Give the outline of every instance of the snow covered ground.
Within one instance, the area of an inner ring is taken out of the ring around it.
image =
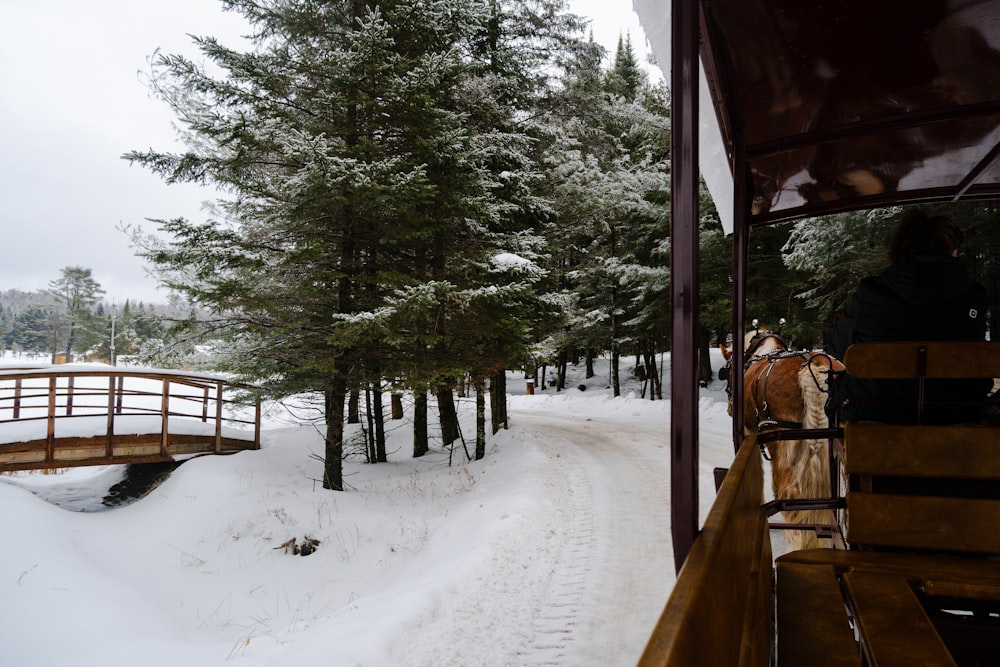
[[[389,464],[367,465],[353,458],[344,463],[350,491],[334,493],[320,487],[322,438],[315,425],[293,419],[304,411],[275,409],[268,418],[260,451],[188,460],[149,495],[129,505],[108,510],[100,499],[123,475],[120,467],[73,469],[56,475],[24,474],[0,476],[0,663],[9,667],[71,665],[247,665],[428,666],[635,665],[675,579],[669,527],[668,402],[643,400],[633,379],[625,385],[626,398],[611,398],[604,362],[597,377],[586,381],[576,368],[568,391],[524,395],[522,377],[509,376],[511,428],[489,438],[486,460],[468,463],[460,445],[453,454],[439,447],[421,459],[413,459],[409,421],[389,422]],[[701,515],[706,516],[714,494],[712,467],[729,465],[732,449],[723,388],[717,382],[701,395]],[[279,545],[308,537],[320,541],[315,553],[295,556]],[[466,438],[474,433],[472,400],[459,404]]]

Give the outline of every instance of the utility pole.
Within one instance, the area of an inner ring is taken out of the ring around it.
[[[116,366],[115,330],[116,318],[115,306],[112,303],[111,322],[110,353],[110,361],[112,366]]]

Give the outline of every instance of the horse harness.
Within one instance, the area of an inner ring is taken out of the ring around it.
[[[803,423],[772,418],[769,412],[767,393],[768,384],[776,362],[799,356],[803,361],[798,369],[809,367],[811,376],[820,392],[827,393],[812,369],[812,361],[819,357],[830,358],[828,354],[802,351],[790,351],[781,336],[771,331],[759,331],[748,342],[744,355],[743,375],[758,362],[763,360],[769,362],[763,366],[754,379],[755,397],[757,388],[760,388],[759,401],[754,401],[761,407],[757,412],[757,432],[768,429],[802,429]],[[762,355],[754,354],[768,338],[775,338],[782,348]],[[732,399],[731,372],[727,378],[727,393]],[[727,362],[727,366],[731,365],[732,358]],[[831,371],[819,371],[827,374]]]

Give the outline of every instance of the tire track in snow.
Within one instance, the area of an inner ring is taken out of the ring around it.
[[[578,626],[578,614],[588,578],[590,555],[593,550],[593,520],[589,510],[593,502],[593,491],[580,454],[571,447],[562,447],[557,455],[561,460],[558,468],[567,472],[553,488],[554,496],[562,501],[553,509],[560,516],[554,524],[563,527],[564,533],[551,536],[560,543],[548,590],[544,596],[543,606],[535,611],[532,626],[533,635],[523,655],[525,665],[556,665],[571,664],[566,662],[570,645],[574,642]]]
[[[566,533],[553,538],[562,541],[544,603],[535,613],[532,644],[521,654],[525,665],[635,665],[661,611],[674,578],[669,536],[669,483],[666,429],[645,433],[636,432],[635,425],[612,419],[592,420],[536,411],[518,411],[516,422],[533,435],[537,444],[552,460],[550,480],[555,510],[572,520],[560,523]]]

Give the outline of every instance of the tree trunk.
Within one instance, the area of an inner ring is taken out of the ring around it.
[[[611,365],[611,380],[614,398],[621,395],[619,368],[620,364],[619,334],[618,325],[618,289],[616,283],[612,283],[611,292],[610,327]],[[617,256],[617,241],[616,228],[611,224],[610,229],[610,241],[612,256]]]
[[[439,410],[439,418],[443,444],[447,446],[451,445],[459,436],[459,429],[457,413],[452,390],[449,388],[439,388],[436,392],[436,398]]]
[[[662,399],[662,389],[660,385],[660,378],[656,364],[655,351],[651,345],[646,346],[644,365],[646,369],[646,376],[650,383],[649,387],[650,391],[649,394],[650,400]]]
[[[353,389],[350,393],[348,403],[348,418],[347,420],[349,424],[356,424],[360,423],[359,405],[360,401],[360,393],[358,389]]]
[[[371,392],[370,388],[366,388],[365,392],[366,412],[367,428],[365,432],[366,450],[366,459],[369,464],[377,463],[377,456],[375,439],[374,416],[372,406]]]
[[[331,380],[330,384],[325,393],[325,413],[326,427],[323,487],[329,489],[343,491],[343,476],[342,472],[344,408],[346,396],[346,382],[344,378],[339,376],[334,376]]]
[[[586,372],[585,376],[588,380],[595,376],[594,366],[594,362],[596,355],[592,349],[588,349],[586,356]]]
[[[386,444],[385,440],[383,394],[379,381],[373,387],[374,420],[375,444],[376,462],[383,463],[387,462]]]
[[[506,372],[503,367],[497,371],[496,377],[498,410],[498,420],[504,430],[509,429],[509,423],[507,407],[507,393]]]
[[[616,344],[612,343],[611,364],[611,379],[613,391],[613,396],[618,397],[621,395],[619,369],[620,363],[620,354]]]
[[[498,383],[495,375],[490,378],[489,388],[490,410],[492,433],[495,434],[500,430],[500,414],[498,390]]]
[[[475,460],[482,460],[485,456],[485,442],[486,438],[485,419],[485,388],[484,383],[481,379],[480,381],[475,382],[476,402],[476,435]]]
[[[557,376],[557,383],[556,387],[557,391],[562,391],[565,387],[566,374],[568,363],[568,354],[565,349],[561,349],[559,353]]]
[[[711,365],[710,350],[710,338],[708,330],[704,327],[699,327],[698,333],[699,361],[699,384],[706,387],[713,379],[713,373]]]
[[[72,350],[75,343],[76,333],[78,326],[75,316],[70,315],[70,321],[67,334],[67,340],[65,352],[65,359],[64,363],[69,364],[73,363]]]
[[[400,420],[404,418],[404,413],[401,394],[393,393],[391,396],[391,420]]]
[[[413,458],[421,457],[429,451],[427,415],[427,395],[425,391],[415,392],[414,412],[413,441]]]

